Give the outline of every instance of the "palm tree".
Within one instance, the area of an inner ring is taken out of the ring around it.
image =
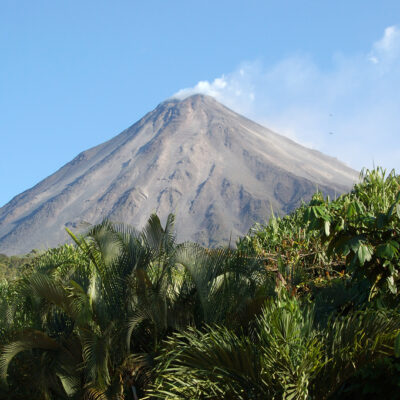
[[[69,248],[70,252],[80,255],[71,262],[67,257],[60,255],[64,251],[51,251],[42,257],[33,273],[20,279],[19,296],[24,299],[25,313],[32,315],[30,323],[22,329],[17,329],[10,340],[2,348],[0,360],[0,369],[5,380],[10,362],[18,353],[29,351],[36,360],[47,360],[40,370],[43,396],[50,398],[53,393],[59,398],[122,398],[124,381],[120,379],[124,372],[123,366],[127,355],[124,339],[126,335],[123,327],[126,322],[128,301],[133,287],[131,282],[150,261],[152,255],[140,240],[139,234],[132,229],[105,222],[90,229],[85,237],[77,237],[71,234],[78,248]]]
[[[157,215],[152,215],[141,233],[126,225],[104,222],[91,228],[86,235],[79,237],[69,232],[76,244],[49,251],[40,258],[32,272],[20,280],[18,296],[23,299],[25,314],[29,314],[30,322],[14,332],[13,338],[3,347],[0,360],[0,368],[5,379],[11,360],[19,353],[30,350],[32,356],[52,360],[43,380],[43,393],[70,396],[104,396],[120,398],[134,377],[137,386],[146,385],[150,376],[149,372],[165,338],[174,332],[192,326],[200,327],[212,323],[223,323],[233,327],[245,326],[266,298],[260,285],[264,271],[259,260],[228,249],[206,250],[192,243],[176,244],[173,215],[169,216],[163,228]],[[31,337],[40,337],[37,343]]]
[[[301,399],[327,399],[332,394],[361,367],[379,358],[392,354],[394,341],[400,330],[400,319],[395,313],[382,311],[366,311],[356,313],[331,321],[326,328],[320,328],[315,324],[313,308],[300,306],[297,300],[284,294],[280,298],[268,301],[257,321],[252,335],[242,335],[221,326],[209,326],[204,330],[192,329],[175,334],[166,341],[164,350],[158,359],[157,380],[148,394],[149,398],[168,399]]]

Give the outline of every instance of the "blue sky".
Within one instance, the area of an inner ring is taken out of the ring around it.
[[[55,171],[82,151],[116,135],[168,97],[177,94],[181,96],[198,91],[211,94],[232,108],[302,143],[339,158],[355,168],[371,167],[373,163],[400,170],[400,95],[400,2],[364,0],[309,1],[226,0],[202,1],[113,1],[15,1],[1,0],[0,5],[0,134],[2,149],[0,160],[0,206]]]

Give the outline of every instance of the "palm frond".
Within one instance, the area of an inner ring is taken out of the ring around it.
[[[144,242],[152,251],[156,257],[167,251],[167,253],[175,247],[175,240],[174,223],[175,217],[171,213],[167,218],[165,228],[162,227],[161,222],[159,218],[156,214],[152,214],[149,219],[146,225],[143,229],[141,235]]]
[[[109,373],[109,350],[108,337],[85,329],[81,329],[82,347],[82,351],[85,369],[88,377],[96,386],[105,389],[110,384],[111,380]]]
[[[10,363],[15,356],[21,352],[34,349],[38,349],[54,351],[60,348],[61,345],[41,331],[33,330],[27,330],[18,334],[18,338],[8,343],[1,348],[0,357],[0,376],[3,381],[6,381],[8,368]]]
[[[318,379],[318,384],[315,388],[317,394],[326,396],[330,393],[332,393],[358,370],[364,366],[386,356],[394,355],[394,341],[400,331],[400,319],[397,312],[370,309],[370,310],[356,312],[344,317],[339,317],[329,323],[325,331],[326,353],[327,362]]]
[[[260,398],[259,394],[270,395],[265,380],[269,378],[263,374],[259,350],[246,338],[241,338],[225,328],[219,327],[207,328],[205,333],[190,329],[183,333],[176,334],[166,341],[165,350],[159,358],[160,365],[156,372],[157,379],[153,389],[148,392],[151,398],[167,399],[172,398],[178,399],[201,398],[233,398],[237,399]]]

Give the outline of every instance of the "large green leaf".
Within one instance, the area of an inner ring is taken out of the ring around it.
[[[364,264],[372,259],[372,254],[373,254],[372,250],[369,245],[364,244],[360,244],[358,248],[357,253],[360,265],[363,266]]]
[[[388,260],[392,260],[394,257],[398,255],[399,243],[396,242],[391,240],[385,243],[378,245],[376,249],[376,254],[377,256]]]

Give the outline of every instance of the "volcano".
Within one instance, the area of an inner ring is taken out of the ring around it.
[[[0,254],[22,254],[34,249],[45,249],[67,241],[66,227],[79,232],[87,223],[94,224],[106,219],[131,224],[141,229],[153,211],[164,221],[170,212],[176,215],[176,227],[179,241],[191,240],[207,246],[222,245],[246,233],[253,223],[266,221],[272,211],[279,216],[288,213],[298,206],[302,200],[307,201],[317,189],[333,197],[349,190],[359,174],[336,159],[302,146],[236,113],[209,96],[195,95],[182,100],[170,99],[162,103],[133,125],[109,141],[87,150],[32,188],[18,195],[0,209]]]

